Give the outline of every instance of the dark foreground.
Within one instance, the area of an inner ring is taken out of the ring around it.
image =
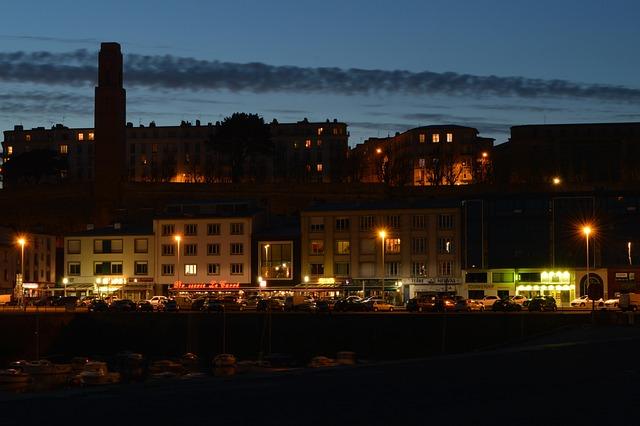
[[[448,425],[509,424],[553,425],[557,424],[598,425],[615,423],[638,424],[638,409],[640,401],[640,329],[619,326],[599,327],[584,326],[570,329],[513,347],[490,351],[398,362],[312,370],[308,369],[222,379],[211,377],[188,381],[177,379],[161,382],[114,386],[96,389],[78,389],[46,394],[2,395],[0,424],[112,424],[321,425],[403,425],[443,423]]]

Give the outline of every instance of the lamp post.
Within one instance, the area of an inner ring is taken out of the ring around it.
[[[589,293],[590,281],[590,272],[589,243],[589,237],[593,229],[589,226],[584,226],[582,230],[586,238],[586,269],[587,273],[586,278],[586,288],[587,294]],[[592,312],[594,309],[594,305],[595,303],[592,299]]]
[[[385,230],[381,230],[378,234],[381,239],[381,247],[382,269],[381,290],[382,290],[381,294],[381,298],[384,299],[385,271],[385,263],[384,259],[385,251],[385,241],[386,235],[387,235]]]
[[[631,246],[631,242],[628,242],[627,245],[628,257],[629,265],[632,266]]]
[[[264,261],[265,269],[265,277],[268,277],[269,268],[268,259],[268,250],[270,246],[269,244],[265,244],[264,246],[265,250],[265,263]]]
[[[26,243],[26,239],[24,237],[20,237],[17,241],[18,243],[21,247],[21,267],[20,280],[19,297],[21,306],[24,302],[24,248]]]
[[[177,244],[177,281],[179,284],[180,280],[180,250],[181,236],[179,235],[175,235],[174,238]]]

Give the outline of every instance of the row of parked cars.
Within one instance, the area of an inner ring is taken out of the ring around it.
[[[406,304],[406,310],[412,312],[443,312],[447,311],[462,312],[483,311],[487,310],[498,311],[521,311],[524,309],[531,311],[557,311],[557,305],[556,300],[550,296],[540,296],[528,299],[520,295],[501,298],[494,296],[487,296],[479,300],[460,297],[430,295],[428,296],[422,296],[410,299]]]

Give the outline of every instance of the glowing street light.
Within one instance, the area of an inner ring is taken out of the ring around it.
[[[21,247],[21,264],[20,283],[20,287],[18,288],[20,304],[24,303],[23,302],[24,296],[24,249],[26,242],[26,238],[22,236],[18,238],[17,242]]]
[[[589,267],[590,269],[589,246],[589,237],[592,232],[592,228],[588,225],[582,228],[582,231],[586,238],[586,268],[587,272],[586,281],[586,286],[587,294],[589,293],[590,281],[590,272]],[[592,301],[592,310],[594,310],[594,301]]]
[[[561,181],[560,177],[555,176],[552,180],[553,185],[558,185],[562,182]]]
[[[265,251],[265,263],[264,261],[265,267],[265,277],[268,277],[269,268],[268,257],[268,252],[270,245],[271,244],[266,244],[264,245]]]
[[[179,284],[180,280],[180,251],[181,235],[175,235],[174,238],[177,244],[177,281]]]
[[[381,298],[384,299],[384,288],[385,282],[384,284],[385,276],[385,263],[384,259],[385,249],[385,239],[387,235],[386,231],[381,229],[378,233],[378,235],[381,239],[382,269],[381,290],[382,290],[381,294]]]
[[[629,264],[631,267],[632,263],[631,248],[631,242],[628,242],[627,244],[628,258]]]

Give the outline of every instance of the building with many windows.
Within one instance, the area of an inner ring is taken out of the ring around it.
[[[364,182],[383,182],[395,185],[427,186],[458,185],[489,181],[491,169],[491,154],[493,139],[478,136],[478,129],[454,125],[434,125],[415,128],[388,138],[371,138],[355,147],[351,154],[358,166],[356,180]]]
[[[144,228],[123,227],[120,223],[110,227],[85,231],[68,235],[64,239],[64,274],[62,279],[63,289],[67,294],[80,296],[91,294],[105,296],[114,294],[135,300],[145,299],[153,295],[155,279],[155,252],[154,235],[150,227]]]
[[[460,209],[457,203],[412,203],[388,202],[375,204],[323,205],[304,210],[301,214],[301,260],[302,274],[308,276],[311,287],[321,284],[333,283],[335,288],[348,292],[358,291],[367,294],[380,293],[384,281],[386,296],[396,294],[398,298],[409,298],[421,293],[456,292],[461,283],[461,234]]]

